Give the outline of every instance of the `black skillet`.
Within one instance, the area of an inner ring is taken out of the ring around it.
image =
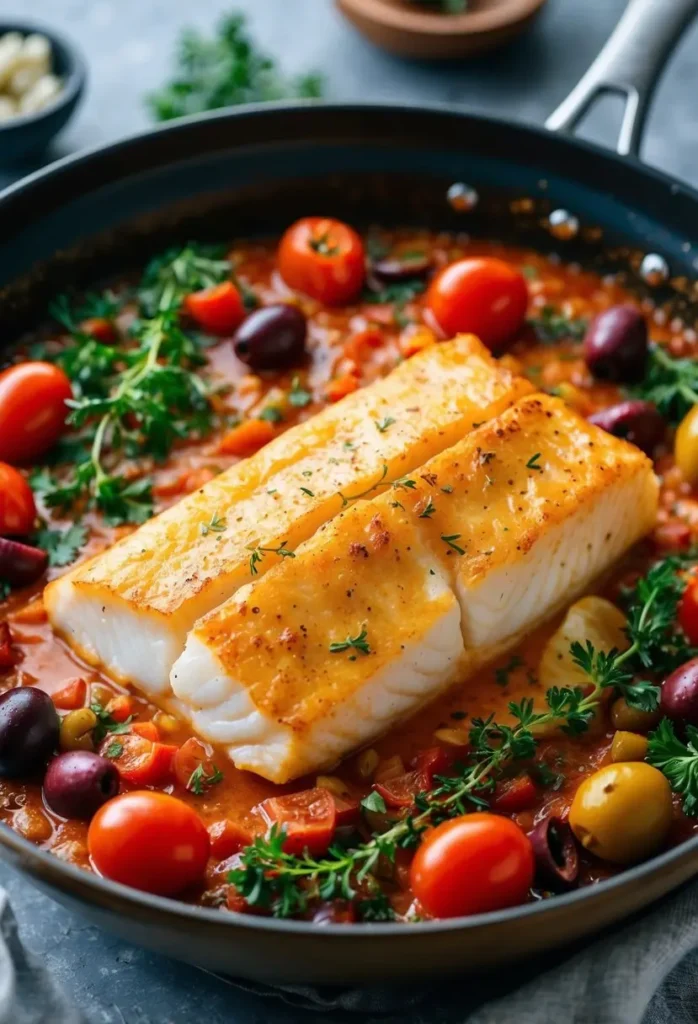
[[[57,163],[0,195],[0,337],[9,340],[34,319],[52,293],[140,263],[169,240],[210,237],[226,238],[282,229],[296,216],[319,212],[346,217],[355,223],[421,224],[522,241],[593,266],[614,266],[633,288],[653,287],[656,298],[669,298],[684,315],[695,319],[691,282],[698,264],[698,193],[638,163],[637,154],[648,101],[659,70],[680,33],[698,9],[698,0],[633,0],[609,44],[568,100],[552,115],[545,130],[478,117],[450,109],[373,106],[262,107],[186,120]],[[311,926],[202,909],[138,893],[67,865],[1,826],[1,853],[55,898],[124,937],[213,970],[261,980],[345,984],[428,977],[496,965],[568,943],[631,914],[698,873],[698,837],[603,884],[557,898],[480,917],[409,925]],[[624,94],[627,104],[617,155],[566,135],[601,91]],[[564,242],[549,235],[545,215],[553,209],[567,209],[582,225],[575,237]],[[444,197],[452,182],[466,182],[481,198],[470,212],[454,212]],[[640,261],[649,252],[663,258],[667,266],[648,275]]]

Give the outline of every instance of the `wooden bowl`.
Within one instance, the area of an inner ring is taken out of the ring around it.
[[[461,58],[500,46],[522,31],[537,16],[547,0],[470,0],[469,10],[459,14],[446,14],[432,11],[409,0],[336,0],[338,8],[353,25],[374,44],[397,55],[406,57],[443,60]]]

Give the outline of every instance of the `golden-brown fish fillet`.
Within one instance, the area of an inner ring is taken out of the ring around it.
[[[172,673],[172,688],[200,736],[225,745],[235,764],[279,783],[328,765],[391,727],[444,689],[516,643],[520,637],[570,602],[654,524],[657,505],[657,484],[650,461],[637,449],[587,423],[558,400],[539,395],[524,399],[441,454],[375,499],[359,503],[329,523],[297,551],[296,558],[279,565],[196,624]]]
[[[49,585],[44,595],[51,624],[88,661],[160,698],[169,694],[168,674],[194,621],[232,595],[238,588],[280,561],[279,547],[291,552],[357,495],[370,492],[382,481],[398,479],[468,433],[474,424],[495,416],[532,389],[527,382],[498,367],[486,349],[471,335],[427,349],[399,366],[388,377],[354,393],[271,442],[256,455],[236,465],[105,552]],[[224,531],[206,530],[213,516],[226,520]]]

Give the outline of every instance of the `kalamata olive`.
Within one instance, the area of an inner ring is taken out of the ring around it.
[[[595,378],[629,383],[643,378],[648,352],[648,335],[646,322],[639,311],[628,305],[617,305],[599,313],[590,323],[584,339],[584,358]]]
[[[19,687],[0,694],[0,777],[16,777],[30,773],[44,766],[58,746],[59,720],[51,698],[43,691],[35,687]]]
[[[650,402],[639,400],[630,400],[615,405],[594,414],[589,418],[591,422],[617,437],[624,438],[646,453],[651,455],[655,447],[663,440],[665,433],[665,424],[657,408]]]
[[[570,826],[557,816],[550,816],[541,821],[528,836],[534,851],[536,871],[536,881],[547,890],[556,891],[564,891],[576,886],[579,873],[579,857],[576,842]]]
[[[48,554],[42,549],[5,538],[0,538],[0,577],[12,586],[17,587],[27,586],[39,579],[46,569],[48,564]]]
[[[584,780],[576,792],[570,810],[569,820],[573,833],[584,849],[605,861],[617,864],[627,864],[639,861],[651,855],[661,848],[672,822],[673,812],[671,789],[665,776],[655,768],[644,762],[610,763]]]
[[[681,724],[689,724],[698,727],[698,658],[694,658],[678,668],[664,681],[661,687],[660,708],[664,715]]]
[[[88,750],[73,750],[59,755],[51,761],[45,775],[43,787],[45,801],[53,812],[65,818],[89,820],[104,803],[119,793],[119,773],[114,763]]]
[[[389,283],[397,283],[416,278],[425,278],[432,267],[432,262],[427,252],[415,252],[383,258],[373,263],[371,267],[371,273],[382,282]]]
[[[251,313],[241,325],[234,336],[233,344],[235,353],[239,359],[256,371],[275,370],[298,363],[304,355],[307,330],[306,318],[298,307],[288,304],[277,304],[260,308]]]

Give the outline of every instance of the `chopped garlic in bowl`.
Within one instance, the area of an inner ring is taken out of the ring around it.
[[[19,116],[35,114],[47,107],[59,94],[63,87],[62,80],[52,72],[52,49],[50,41],[43,35],[34,33],[23,36],[19,31],[9,31],[0,36],[0,123]]]

